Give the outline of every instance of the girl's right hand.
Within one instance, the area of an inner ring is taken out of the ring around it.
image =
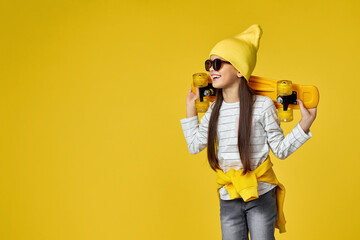
[[[196,87],[196,94],[191,90],[191,86],[190,88],[186,99],[186,103],[188,107],[195,107],[195,100],[200,98],[199,95],[199,89],[200,88]]]

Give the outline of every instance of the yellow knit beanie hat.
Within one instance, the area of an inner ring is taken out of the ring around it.
[[[231,63],[245,78],[249,83],[250,76],[254,69],[256,64],[257,53],[259,46],[259,42],[262,35],[262,30],[259,24],[253,24],[247,29],[231,38],[224,39],[216,44],[210,52],[209,57],[212,55],[216,55],[225,59]]]

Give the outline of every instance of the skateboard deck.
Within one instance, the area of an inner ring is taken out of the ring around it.
[[[267,96],[273,100],[277,109],[284,105],[278,102],[278,92],[277,88],[278,84],[282,84],[282,81],[290,81],[288,80],[275,80],[267,78],[251,75],[249,81],[249,85],[256,93],[260,95]],[[313,108],[317,106],[319,101],[319,92],[317,87],[311,85],[307,85],[293,84],[292,82],[292,86],[291,90],[296,93],[297,98],[303,101],[305,108]],[[290,103],[289,106],[294,109],[300,109],[299,104]]]
[[[254,90],[256,94],[266,96],[272,99],[278,111],[279,120],[285,122],[293,121],[293,109],[300,109],[300,106],[295,99],[299,99],[303,101],[305,108],[313,108],[317,106],[319,101],[319,92],[316,86],[308,85],[293,84],[291,80],[277,80],[251,75],[248,84]],[[212,87],[212,82],[209,74],[205,73],[193,73],[192,91],[196,94],[196,87],[199,87],[200,98],[196,100],[195,104],[198,112],[206,112],[210,103],[216,100],[216,89]]]

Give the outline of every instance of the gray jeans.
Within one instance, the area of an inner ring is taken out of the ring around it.
[[[276,199],[276,187],[257,198],[248,202],[244,202],[242,198],[238,198],[230,200],[224,200],[220,199],[220,213],[222,236],[222,240],[248,240],[249,238],[248,234],[250,233],[251,240],[274,240],[275,222],[278,218]]]

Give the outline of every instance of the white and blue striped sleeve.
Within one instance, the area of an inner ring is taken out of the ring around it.
[[[262,109],[262,124],[267,135],[267,141],[272,151],[277,158],[281,159],[285,159],[294,152],[309,139],[312,137],[310,130],[306,133],[304,132],[299,123],[295,126],[291,132],[284,137],[283,131],[280,126],[280,122],[278,118],[278,114],[274,103],[272,99],[267,96]]]
[[[208,126],[210,120],[211,112],[213,105],[214,101],[209,107],[202,118],[201,119],[201,124],[199,124],[198,116],[197,115],[192,117],[186,118],[180,120],[184,134],[188,147],[190,153],[192,154],[196,154],[200,152],[207,147],[208,127]]]

